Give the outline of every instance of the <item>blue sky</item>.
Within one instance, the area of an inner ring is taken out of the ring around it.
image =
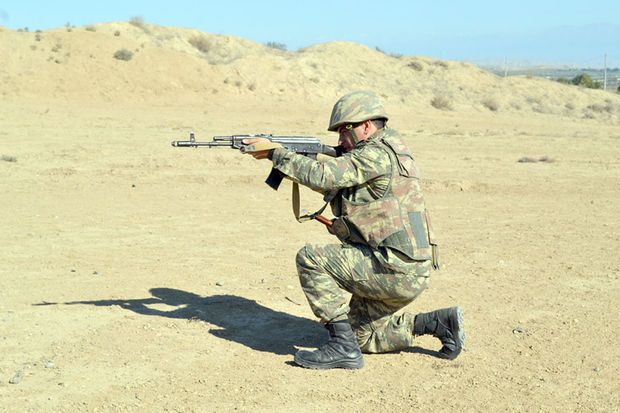
[[[261,43],[272,41],[286,44],[290,50],[328,41],[345,40],[361,43],[393,53],[431,56],[444,59],[483,62],[508,60],[535,63],[558,63],[593,66],[602,66],[603,56],[607,52],[609,66],[620,66],[620,1],[529,1],[510,2],[473,0],[465,1],[381,1],[319,0],[302,2],[278,0],[177,1],[167,2],[137,0],[96,2],[78,1],[0,0],[0,25],[15,29],[26,27],[32,30],[61,27],[68,23],[78,26],[93,23],[128,20],[138,15],[147,22],[162,25],[195,28],[206,32],[239,36]]]

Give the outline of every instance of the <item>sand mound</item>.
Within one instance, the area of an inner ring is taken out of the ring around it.
[[[618,122],[620,111],[620,96],[614,93],[580,88],[542,79],[519,77],[502,78],[467,63],[437,60],[424,57],[392,56],[359,44],[344,42],[334,42],[316,45],[294,52],[288,52],[258,44],[238,37],[209,34],[197,30],[156,26],[139,22],[129,23],[119,22],[33,33],[3,29],[0,33],[0,53],[9,58],[0,70],[0,92],[5,98],[18,97],[142,102],[172,99],[193,102],[224,100],[236,97],[260,100],[304,99],[310,101],[331,101],[344,92],[360,88],[376,90],[392,105],[402,105],[417,112],[434,111],[474,112],[492,115],[500,113],[557,115],[565,117],[595,119],[606,122]]]

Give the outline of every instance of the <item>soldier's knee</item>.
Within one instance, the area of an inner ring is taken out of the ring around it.
[[[297,252],[296,259],[296,263],[298,270],[305,268],[311,268],[316,266],[316,261],[314,258],[315,254],[314,253],[314,248],[310,244],[306,244]]]

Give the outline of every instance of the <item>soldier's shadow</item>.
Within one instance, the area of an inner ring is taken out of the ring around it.
[[[216,337],[237,342],[259,351],[269,352],[281,355],[294,354],[296,350],[295,346],[318,347],[325,334],[325,330],[316,322],[282,312],[273,310],[257,303],[256,301],[233,295],[218,295],[205,297],[186,291],[168,288],[153,288],[149,290],[153,297],[138,299],[86,301],[76,301],[64,303],[72,305],[76,304],[102,306],[117,306],[141,315],[203,321],[210,325],[209,332]]]

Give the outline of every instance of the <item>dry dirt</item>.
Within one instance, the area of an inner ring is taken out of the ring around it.
[[[9,412],[210,411],[620,411],[620,350],[617,338],[620,297],[620,134],[617,95],[583,90],[536,79],[498,79],[466,65],[447,63],[454,76],[437,79],[423,69],[402,92],[397,83],[383,85],[392,126],[402,132],[416,155],[442,249],[443,270],[433,273],[431,288],[407,309],[417,313],[460,303],[466,314],[467,349],[452,363],[433,356],[440,343],[424,336],[412,350],[366,357],[364,370],[311,371],[291,364],[297,347],[315,347],[324,340],[325,331],[315,322],[297,282],[293,256],[304,243],[334,242],[319,223],[298,224],[292,216],[288,183],[276,193],[263,184],[270,165],[227,149],[182,149],[169,146],[172,139],[184,139],[192,129],[204,141],[214,135],[258,132],[318,136],[330,143],[335,138],[324,132],[334,96],[384,80],[377,76],[340,84],[329,68],[342,50],[359,51],[354,44],[318,45],[308,52],[331,83],[307,99],[317,82],[297,77],[301,56],[263,50],[262,46],[218,36],[221,44],[233,44],[240,58],[229,63],[192,55],[188,49],[151,46],[140,36],[167,29],[178,36],[156,38],[184,45],[184,31],[151,27],[130,41],[148,44],[130,63],[112,59],[119,26],[125,33],[138,28],[119,24],[42,33],[41,42],[33,34],[0,29],[0,56],[8,62],[0,67],[0,227],[0,410]],[[73,52],[58,64],[30,48],[56,35]],[[253,74],[256,79],[291,77],[283,93],[266,79],[252,90],[223,81]],[[432,107],[433,87],[441,88],[455,105],[442,110]],[[377,74],[395,59],[367,49]],[[498,93],[499,110],[490,110],[481,103],[492,89]],[[309,210],[321,205],[319,197],[306,191],[303,200]],[[270,71],[266,60],[292,65]],[[210,75],[191,84],[192,74],[199,70]],[[401,58],[432,65],[427,58]],[[183,80],[173,86],[175,68]]]

